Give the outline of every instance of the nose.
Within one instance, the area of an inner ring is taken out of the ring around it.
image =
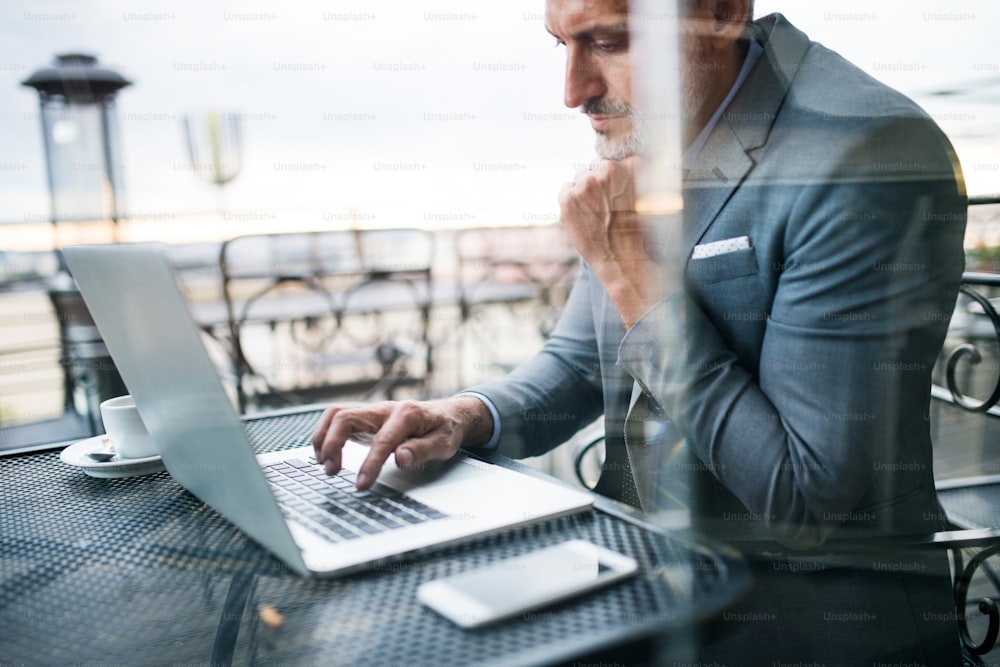
[[[571,48],[567,50],[564,92],[564,104],[569,108],[579,107],[591,98],[598,98],[604,95],[607,90],[602,73],[596,63],[583,49]]]

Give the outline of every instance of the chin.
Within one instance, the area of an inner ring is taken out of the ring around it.
[[[628,120],[627,126],[619,132],[597,132],[595,139],[595,149],[598,156],[604,159],[621,160],[642,153],[643,146],[647,144],[650,128],[646,117],[643,113],[633,112]]]
[[[637,154],[639,146],[634,136],[630,134],[612,139],[604,135],[598,134],[595,140],[595,151],[598,156],[603,159],[614,160],[621,160],[631,156]]]

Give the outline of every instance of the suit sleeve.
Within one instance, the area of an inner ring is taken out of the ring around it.
[[[518,458],[543,454],[568,439],[578,430],[598,417],[603,410],[601,368],[590,294],[592,281],[597,280],[585,265],[578,275],[556,328],[539,352],[503,379],[475,386],[468,389],[488,398],[496,408],[501,420],[500,437],[497,451],[507,456]]]
[[[947,150],[907,148],[886,159],[885,147],[926,145],[922,138],[915,142],[912,123],[879,126],[834,157],[829,178],[797,185],[781,238],[784,260],[769,313],[759,314],[766,322],[758,369],[742,364],[715,324],[725,313],[715,312],[690,289],[676,290],[641,319],[623,338],[618,360],[687,437],[690,449],[753,516],[762,518],[774,538],[794,548],[821,545],[876,483],[878,467],[905,462],[905,422],[924,418],[930,375],[954,302],[964,260],[962,245],[966,201]],[[937,131],[925,123],[922,131]]]

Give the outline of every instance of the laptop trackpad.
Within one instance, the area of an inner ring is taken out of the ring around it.
[[[414,488],[432,485],[438,487],[455,483],[469,482],[481,477],[481,473],[461,460],[453,460],[441,462],[431,462],[421,466],[417,469],[408,469],[404,470],[397,467],[394,461],[391,457],[383,467],[382,471],[379,476],[378,481],[400,491],[407,492]]]
[[[494,520],[498,518],[515,516],[521,518],[550,513],[554,506],[562,511],[581,506],[581,493],[462,455],[451,460],[426,464],[417,469],[399,469],[392,456],[387,460],[377,481],[404,493],[416,500],[447,513],[450,518]],[[344,449],[344,467],[353,467],[355,456],[359,465],[368,451],[367,447],[356,445]]]
[[[378,478],[379,482],[403,492],[432,484],[436,486],[469,481],[479,478],[482,474],[475,465],[489,466],[478,462],[469,462],[465,459],[461,458],[438,462],[429,462],[415,469],[400,469],[395,463],[394,457],[390,456],[383,466]],[[349,441],[343,449],[343,465],[347,468],[357,471],[368,452],[368,447]]]

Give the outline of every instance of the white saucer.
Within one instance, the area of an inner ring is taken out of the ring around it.
[[[165,469],[160,455],[141,458],[120,460],[116,458],[110,461],[98,462],[87,456],[91,452],[107,451],[110,445],[107,434],[102,434],[76,443],[62,450],[59,458],[66,464],[81,468],[83,472],[91,476],[101,478],[123,478],[151,474]]]

